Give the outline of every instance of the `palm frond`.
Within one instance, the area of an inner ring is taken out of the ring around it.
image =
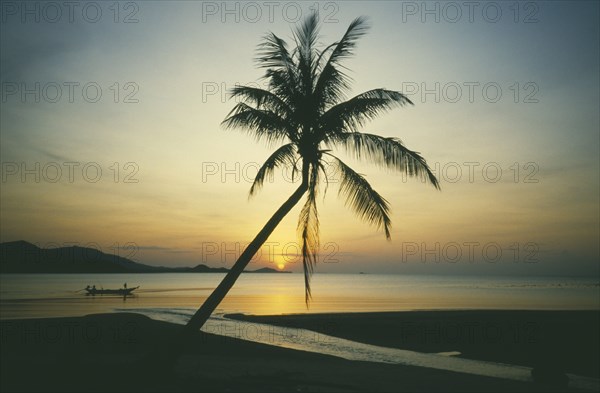
[[[365,35],[369,28],[366,17],[361,16],[352,21],[342,39],[338,42],[329,59],[328,63],[336,64],[348,57],[353,55],[353,51],[356,46],[356,41],[364,35]]]
[[[378,135],[355,132],[338,134],[328,140],[328,144],[335,145],[340,145],[345,148],[348,153],[353,154],[356,158],[377,164],[383,167],[404,173],[412,177],[416,177],[433,185],[436,189],[440,189],[440,185],[435,175],[433,174],[426,161],[419,153],[406,148],[398,138],[388,137],[383,137]]]
[[[297,54],[298,56],[297,67],[300,74],[301,86],[305,96],[309,95],[312,91],[313,80],[314,58],[315,45],[318,37],[319,27],[317,14],[313,11],[296,30],[294,35],[297,46]]]
[[[384,230],[386,238],[391,240],[390,230],[391,226],[390,209],[388,201],[386,200],[375,191],[364,177],[353,170],[338,158],[330,154],[328,154],[334,161],[338,168],[341,179],[339,190],[339,194],[346,197],[346,205],[353,209],[359,218]]]
[[[293,74],[294,69],[294,65],[292,57],[288,50],[286,41],[280,38],[272,32],[263,37],[263,42],[257,46],[257,56],[255,59],[260,68],[276,68],[285,69]]]
[[[270,91],[259,88],[241,85],[238,85],[230,90],[230,98],[240,98],[248,102],[254,103],[257,109],[265,109],[275,113],[282,117],[289,117],[291,111],[287,104],[279,97]]]
[[[297,83],[295,79],[291,78],[286,70],[276,69],[268,69],[265,73],[264,78],[268,79],[269,83],[268,88],[284,102],[286,103],[292,112],[291,113],[293,116],[294,111],[297,107],[298,98],[301,94],[297,88]]]
[[[238,128],[242,129],[249,133],[254,135],[257,141],[265,140],[270,144],[285,141],[292,133],[288,126],[287,122],[279,116],[273,112],[265,109],[258,109],[250,106],[242,102],[235,105],[232,110],[221,124],[227,129]]]
[[[264,37],[263,42],[258,46],[256,60],[260,68],[267,68],[264,77],[270,81],[269,87],[281,98],[288,104],[296,92],[299,79],[298,70],[293,58],[293,54],[289,52],[286,41],[271,33]]]
[[[305,301],[308,308],[311,297],[310,279],[313,273],[317,260],[318,251],[320,246],[319,231],[319,224],[318,213],[316,204],[318,183],[318,168],[311,166],[308,182],[308,190],[307,199],[300,213],[298,224],[298,230],[302,245],[302,252],[303,268],[305,284]]]
[[[345,93],[350,87],[350,79],[348,75],[334,66],[331,65],[324,68],[319,75],[319,80],[318,80],[314,90],[315,99],[319,101],[319,110],[322,111],[345,99]]]
[[[343,97],[344,91],[349,88],[349,78],[343,71],[339,70],[341,60],[352,55],[358,39],[366,33],[369,27],[365,17],[358,17],[351,23],[343,37],[338,41],[325,48],[320,54],[315,64],[315,69],[313,73],[316,75],[320,67],[320,73],[316,82],[314,91],[316,96],[320,100],[321,108],[339,102]],[[328,58],[325,57],[329,54]]]
[[[413,104],[405,95],[399,92],[380,88],[362,93],[346,101],[333,106],[326,111],[321,117],[319,121],[320,127],[328,132],[355,131],[359,128],[365,125],[366,122],[373,119],[378,115],[395,107],[399,107],[408,104]]]
[[[249,192],[249,197],[254,195],[262,188],[264,181],[267,177],[273,175],[275,168],[287,165],[295,167],[295,160],[294,160],[296,149],[294,143],[290,143],[280,147],[265,161],[257,173]]]

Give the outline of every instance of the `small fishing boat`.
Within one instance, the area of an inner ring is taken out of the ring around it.
[[[88,287],[84,288],[87,293],[85,295],[93,295],[91,296],[100,295],[115,295],[126,296],[130,295],[135,290],[139,288],[139,286],[130,288],[108,289],[98,289],[94,287]]]

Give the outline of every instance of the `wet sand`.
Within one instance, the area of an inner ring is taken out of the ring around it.
[[[542,311],[466,310],[462,311],[423,311],[368,313],[303,314],[276,316],[257,316],[230,314],[229,318],[294,328],[302,328],[329,335],[369,344],[428,353],[460,352],[460,357],[534,367],[550,367],[563,372],[598,378],[600,373],[599,311]]]
[[[168,346],[182,331],[182,326],[153,320],[138,314],[116,313],[70,318],[54,318],[1,321],[1,375],[0,390],[5,391],[292,391],[337,391],[344,392],[367,391],[485,391],[563,391],[556,387],[517,382],[416,367],[353,361],[322,355],[280,348],[199,332],[186,341],[185,350],[170,373],[155,356],[160,347]],[[362,318],[373,322],[373,314],[352,315],[355,321]],[[276,317],[283,321],[293,319],[297,317]],[[381,336],[372,327],[372,335]],[[315,321],[324,316],[310,316]]]

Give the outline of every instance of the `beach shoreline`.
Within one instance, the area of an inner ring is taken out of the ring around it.
[[[448,310],[430,311],[415,311],[359,313],[294,314],[271,316],[236,314],[226,314],[227,318],[248,322],[261,323],[294,329],[307,329],[319,333],[372,345],[416,351],[416,352],[454,354],[463,358],[534,367],[554,367],[568,373],[596,378],[600,378],[600,341],[597,333],[600,329],[600,312],[592,310],[580,311],[514,310]]]
[[[155,348],[168,342],[181,333],[181,325],[153,320],[140,314],[126,313],[88,315],[84,317],[7,320],[0,321],[1,343],[2,391],[230,391],[550,391],[554,387],[418,367],[347,360],[330,356],[282,348],[200,332],[191,339],[175,368],[176,373],[150,378],[144,370],[144,363]],[[297,322],[302,316],[261,317],[289,324],[291,319],[296,319],[295,325],[302,325],[318,331],[315,321],[336,320],[342,325],[347,325],[350,317],[359,326],[358,320],[370,321],[371,326],[382,322],[387,313],[367,313],[363,314],[307,314],[304,321]],[[382,336],[381,331],[391,328],[381,324],[378,329],[371,329],[371,337]],[[338,329],[338,336],[348,334]],[[260,317],[236,317],[254,319]]]

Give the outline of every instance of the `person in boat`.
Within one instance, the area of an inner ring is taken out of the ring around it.
[[[96,291],[96,287],[94,284],[92,287],[92,291]]]
[[[90,290],[90,285],[87,285],[85,289],[88,291]]]
[[[125,281],[124,286],[125,291],[127,288],[127,284]]]

